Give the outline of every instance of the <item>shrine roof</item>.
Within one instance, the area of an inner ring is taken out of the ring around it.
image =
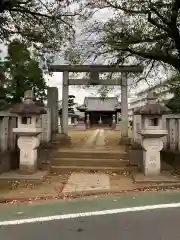
[[[114,111],[116,107],[120,107],[120,105],[118,101],[118,98],[116,97],[110,97],[106,98],[103,100],[102,100],[98,97],[85,97],[84,102],[85,107],[86,105],[86,111]]]

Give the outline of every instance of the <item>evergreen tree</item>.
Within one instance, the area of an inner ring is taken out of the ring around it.
[[[21,101],[23,97],[26,90],[33,89],[36,99],[43,100],[46,98],[46,83],[44,78],[42,69],[41,69],[37,60],[31,56],[30,52],[27,47],[26,44],[15,38],[8,46],[8,52],[7,56],[4,61],[1,61],[1,69],[3,70],[5,77],[5,83],[3,92],[8,103],[16,103]]]
[[[55,53],[59,52],[68,46],[68,45],[74,37],[75,32],[73,26],[74,18],[77,14],[74,12],[68,13],[68,8],[73,1],[69,0],[5,0],[0,0],[0,43],[8,43],[12,41],[15,37],[19,37],[25,41],[30,46],[31,46],[38,56],[46,63],[50,58]]]
[[[74,98],[75,100],[75,96],[73,95],[69,95],[68,98],[68,112],[74,114],[75,113],[74,110],[73,106],[75,105]]]

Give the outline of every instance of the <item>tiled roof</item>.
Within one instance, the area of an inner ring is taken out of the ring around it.
[[[113,111],[116,107],[118,104],[119,106],[118,102],[118,98],[116,97],[110,97],[103,100],[102,100],[98,97],[85,97],[84,101],[84,105],[86,105],[87,109],[87,111]]]

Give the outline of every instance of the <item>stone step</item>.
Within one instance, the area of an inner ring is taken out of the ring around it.
[[[59,151],[56,151],[54,154],[54,158],[77,158],[94,159],[116,159],[121,160],[119,159],[128,160],[128,154],[127,152],[113,151],[98,151],[94,150],[88,151],[72,151],[68,150],[64,151],[63,150]]]
[[[60,174],[58,173],[77,172],[107,172],[127,172],[138,171],[138,167],[137,166],[133,166],[129,165],[130,166],[116,167],[105,167],[85,166],[82,167],[78,166],[51,166],[51,173],[55,173]]]
[[[52,163],[53,166],[93,166],[113,167],[120,167],[125,166],[129,164],[129,160],[119,159],[121,160],[113,159],[103,159],[85,158],[53,158]]]

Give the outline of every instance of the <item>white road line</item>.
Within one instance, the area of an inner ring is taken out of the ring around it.
[[[145,206],[134,207],[128,208],[114,209],[101,211],[89,212],[79,213],[71,214],[67,214],[50,216],[34,218],[25,219],[6,221],[2,221],[0,222],[0,226],[17,225],[28,223],[44,222],[56,220],[61,220],[78,218],[83,217],[94,216],[109,215],[121,213],[131,212],[142,211],[158,209],[176,208],[180,207],[180,203],[173,203],[169,204],[164,204]]]

